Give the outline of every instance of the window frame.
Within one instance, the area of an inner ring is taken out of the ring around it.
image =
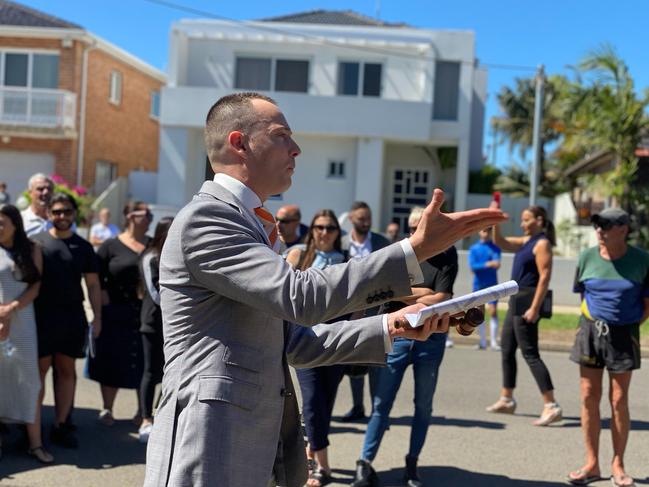
[[[383,81],[385,61],[379,60],[361,60],[355,59],[339,58],[337,62],[336,91],[336,96],[341,96],[375,98],[382,98],[384,85]],[[341,72],[341,64],[358,64],[358,81],[355,94],[348,94],[340,93],[339,90]],[[368,95],[364,94],[365,70],[365,65],[376,65],[380,66],[379,91],[379,95]]]
[[[312,71],[313,68],[312,57],[288,56],[279,56],[246,52],[247,53],[235,53],[233,66],[232,87],[235,90],[253,90],[282,93],[309,94],[311,89]],[[240,88],[236,86],[237,76],[237,59],[246,59],[270,60],[270,69],[269,76],[269,90],[253,88]],[[306,91],[276,91],[277,62],[279,61],[297,61],[306,62],[308,66],[307,68]]]
[[[121,72],[116,69],[112,69],[109,76],[109,93],[108,102],[116,106],[120,106],[122,101],[123,89],[123,76]],[[119,80],[119,83],[114,83],[113,80]]]
[[[161,106],[161,90],[150,90],[150,109],[149,116],[154,120],[159,120],[160,116]],[[154,112],[154,100],[157,96],[157,113]]]
[[[347,179],[347,161],[343,159],[329,159],[328,161],[326,178],[330,180],[343,180]]]
[[[57,56],[59,61],[58,65],[59,69],[58,75],[60,81],[60,64],[61,54],[59,50],[51,49],[16,48],[10,47],[8,48],[0,48],[0,87],[17,89],[36,90],[56,90],[60,89],[58,79],[56,87],[52,88],[33,88],[33,77],[34,55],[44,55]],[[7,54],[20,54],[27,55],[27,83],[25,86],[5,85],[6,57]]]

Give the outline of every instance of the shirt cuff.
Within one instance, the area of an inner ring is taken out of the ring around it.
[[[392,339],[389,334],[388,319],[388,315],[383,313],[382,318],[383,328],[385,353],[391,353],[393,348],[392,343]]]
[[[413,248],[408,238],[399,241],[405,255],[408,275],[410,280],[410,284],[414,285],[423,283],[424,277],[420,266]]]

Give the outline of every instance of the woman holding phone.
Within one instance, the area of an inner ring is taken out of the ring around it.
[[[562,419],[562,409],[555,400],[553,384],[548,370],[539,353],[538,342],[538,327],[542,305],[548,291],[552,268],[552,247],[555,243],[555,233],[554,226],[547,216],[546,210],[539,206],[531,206],[522,211],[521,225],[524,235],[519,237],[503,237],[498,224],[493,227],[493,242],[503,250],[515,253],[512,271],[512,279],[519,283],[520,293],[510,298],[508,311],[502,329],[501,343],[503,382],[500,398],[493,404],[486,408],[488,412],[513,414],[516,408],[516,402],[513,396],[517,376],[516,349],[520,348],[523,356],[529,367],[542,395],[544,406],[540,417],[532,423],[537,426],[546,426]],[[491,207],[500,208],[499,195],[495,195]]]

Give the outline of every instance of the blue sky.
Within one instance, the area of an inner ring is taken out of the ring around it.
[[[521,0],[457,0],[444,2],[429,0],[329,0],[320,2],[308,0],[285,0],[281,2],[250,0],[241,3],[200,0],[170,0],[175,3],[212,13],[219,16],[238,20],[255,19],[317,9],[351,10],[374,17],[379,3],[381,20],[393,22],[404,22],[416,27],[436,29],[471,30],[475,32],[477,55],[481,63],[526,66],[533,67],[544,63],[548,74],[567,73],[566,66],[575,64],[590,50],[605,42],[612,44],[628,65],[635,80],[637,92],[643,92],[649,85],[649,57],[647,53],[646,19],[649,15],[649,3],[645,0],[624,0],[617,2],[606,0],[546,0],[542,2]],[[169,26],[174,20],[196,16],[142,0],[23,0],[22,3],[75,23],[136,55],[161,70],[166,70]],[[485,152],[491,142],[488,119],[499,112],[495,96],[503,85],[512,85],[514,78],[531,76],[531,71],[502,70],[491,67],[489,71],[489,93],[485,134]],[[508,163],[511,157],[504,145],[498,151],[496,160],[499,166]]]

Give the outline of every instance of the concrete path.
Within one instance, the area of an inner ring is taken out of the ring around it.
[[[567,472],[582,465],[583,457],[582,437],[579,422],[578,369],[563,352],[547,352],[543,354],[552,374],[559,401],[565,410],[565,420],[561,425],[545,428],[532,427],[530,423],[540,412],[541,400],[526,365],[519,360],[518,410],[514,416],[491,415],[483,409],[497,398],[500,381],[500,354],[487,351],[476,351],[466,345],[447,350],[434,403],[435,409],[426,444],[420,459],[421,472],[427,486],[530,487],[564,485]],[[118,422],[112,429],[101,426],[94,421],[100,405],[98,385],[85,379],[79,379],[75,420],[79,427],[80,449],[71,451],[53,447],[51,451],[56,457],[56,465],[43,467],[24,455],[17,445],[15,432],[6,440],[5,456],[0,462],[0,487],[92,487],[141,486],[143,478],[144,446],[138,443],[130,419],[135,411],[135,394],[131,391],[121,391],[117,399],[116,415]],[[385,436],[375,464],[385,487],[401,485],[401,471],[408,444],[413,393],[412,375],[408,372],[394,407],[392,426]],[[649,372],[642,370],[635,374],[631,388],[631,409],[633,427],[628,446],[626,460],[628,471],[640,485],[649,483]],[[352,479],[355,461],[361,448],[365,425],[333,422],[330,454],[337,485],[348,485]],[[603,401],[604,428],[601,441],[602,474],[608,476],[611,453],[608,405]],[[342,415],[350,405],[349,383],[345,378],[341,385],[335,415]],[[51,397],[48,393],[45,421],[47,429],[52,419]],[[611,485],[608,479],[592,485],[598,486]]]

